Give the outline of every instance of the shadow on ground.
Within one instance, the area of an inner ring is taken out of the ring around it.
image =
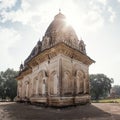
[[[4,113],[9,119],[6,120],[115,120],[117,119],[112,119],[112,115],[109,113],[105,112],[91,104],[84,105],[80,106],[65,108],[61,109],[51,108],[46,108],[38,106],[35,106],[23,103],[12,103],[8,104],[2,104],[0,105],[0,109],[3,109]],[[116,118],[119,118],[120,120],[120,115],[116,115]],[[4,120],[3,118],[2,120]]]

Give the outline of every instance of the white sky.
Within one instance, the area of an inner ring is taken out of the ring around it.
[[[120,39],[119,41],[120,35],[120,0],[0,0],[0,58],[0,71],[5,70],[8,68],[13,68],[18,71],[19,65],[23,62],[30,53],[32,49],[40,38],[41,41],[48,26],[51,22],[56,14],[58,14],[60,7],[62,13],[66,16],[68,20],[73,26],[77,34],[79,39],[83,39],[86,45],[87,53],[90,57],[96,61],[96,63],[90,66],[90,73],[92,74],[101,73],[105,74],[109,77],[114,79],[115,84],[120,84]]]

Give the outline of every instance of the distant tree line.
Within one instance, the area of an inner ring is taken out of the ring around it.
[[[114,85],[111,90],[111,96],[114,98],[120,98],[120,85]]]
[[[13,70],[13,69],[8,68],[7,70],[3,72],[2,70],[0,73],[0,98],[1,100],[10,99],[12,102],[13,100],[17,94],[17,80],[16,82],[15,77],[18,73],[18,72]]]
[[[91,74],[90,77],[90,90],[91,98],[95,100],[107,98],[120,98],[120,85],[114,85],[112,88],[112,83],[115,81],[111,78],[110,78],[103,74]]]
[[[112,89],[112,83],[115,81],[111,78],[110,78],[103,74],[94,74],[90,75],[90,88],[91,98],[95,100],[107,98],[105,97],[109,97],[107,96],[110,95],[111,87]]]

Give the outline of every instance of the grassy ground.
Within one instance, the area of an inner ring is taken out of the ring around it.
[[[118,99],[119,98],[115,99],[109,99],[97,100],[92,100],[93,103],[120,103],[120,98]]]

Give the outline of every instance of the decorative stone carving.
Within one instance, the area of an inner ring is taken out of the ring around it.
[[[32,91],[33,93],[32,88],[32,80],[30,78],[29,81],[28,93],[29,99],[32,95]]]
[[[33,95],[37,95],[38,93],[38,81],[39,83],[38,78],[39,77],[35,77],[33,80]]]
[[[84,72],[80,70],[76,71],[76,78],[77,90],[77,94],[82,94],[84,91],[84,80],[83,82],[84,78]]]
[[[42,103],[46,104],[50,106],[61,106],[59,107],[73,105],[77,104],[81,104],[89,102],[90,98],[89,91],[89,81],[87,73],[88,73],[89,67],[94,61],[86,55],[85,45],[83,41],[79,41],[75,32],[71,26],[67,26],[65,22],[65,17],[63,14],[59,13],[60,14],[56,15],[54,19],[47,29],[42,41],[38,41],[37,45],[35,46],[30,54],[26,60],[25,59],[24,65],[21,65],[20,69],[20,73],[16,78],[20,81],[22,86],[18,85],[18,91],[17,95],[21,97],[24,102],[25,98],[32,103]]]
[[[23,80],[22,83],[22,98],[25,98],[26,93],[26,89],[25,80]]]
[[[82,39],[79,44],[79,50],[85,54],[86,54],[85,44],[84,43]]]
[[[90,88],[89,79],[89,75],[86,75],[85,82],[86,80],[86,94],[89,94],[90,92]]]
[[[20,66],[20,70],[21,72],[24,68],[23,64],[21,64]]]
[[[64,95],[71,95],[73,91],[72,84],[72,75],[70,71],[69,70],[65,70],[63,74],[63,91]]]
[[[39,95],[43,96],[47,94],[46,93],[47,89],[46,91],[47,86],[47,82],[48,76],[46,71],[45,70],[41,70],[38,75],[39,77],[38,76],[39,80],[39,85],[38,89]]]
[[[46,49],[50,47],[51,41],[50,37],[45,36],[43,37],[42,46],[42,50]]]
[[[22,97],[22,85],[20,80],[18,83],[18,88],[17,93],[20,98]]]
[[[36,55],[41,51],[42,43],[41,41],[38,41],[36,46],[34,47],[32,51],[28,57],[25,61],[24,64],[26,65],[28,61],[29,61]]]
[[[49,91],[50,95],[57,95],[58,93],[58,76],[56,71],[55,70],[51,72],[49,78]]]
[[[25,84],[26,87],[24,88],[26,88],[25,93],[26,93],[25,96],[27,99],[29,96],[29,81],[26,81]]]

